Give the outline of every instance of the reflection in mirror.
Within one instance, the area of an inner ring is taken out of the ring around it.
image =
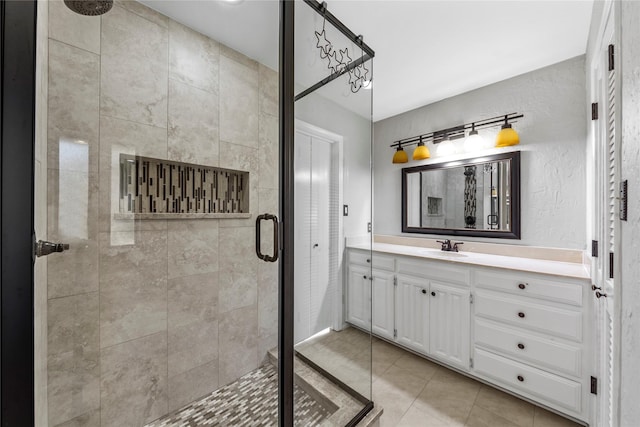
[[[519,152],[516,152],[440,164],[435,164],[403,169],[403,232],[513,238],[519,238],[520,233],[519,192]]]

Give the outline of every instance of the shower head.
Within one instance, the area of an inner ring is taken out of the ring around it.
[[[77,13],[82,15],[89,16],[96,16],[104,14],[108,12],[112,8],[113,4],[113,0],[64,0],[64,2],[68,8]]]

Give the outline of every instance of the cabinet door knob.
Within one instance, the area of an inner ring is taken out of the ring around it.
[[[525,317],[525,313],[521,312],[519,312],[518,315],[520,318],[524,318]]]
[[[523,376],[519,375],[517,377],[518,381],[523,382],[524,380]]]
[[[432,296],[436,296],[436,294],[433,290],[431,293]]]
[[[425,294],[428,292],[424,289],[423,288],[421,292],[424,294]]]
[[[372,261],[370,259],[366,259],[366,262],[369,263]]]
[[[525,348],[525,345],[521,343],[519,343],[518,342],[517,347],[522,350]]]
[[[522,290],[524,290],[526,288],[526,284],[524,283],[520,283],[519,285],[518,283],[518,288]]]
[[[367,276],[365,275],[362,277],[365,279],[367,279]]]

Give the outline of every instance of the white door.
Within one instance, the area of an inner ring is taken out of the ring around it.
[[[347,294],[347,322],[364,329],[369,330],[371,322],[370,307],[371,309],[370,296],[370,271],[367,267],[356,265],[350,265],[348,271]]]
[[[394,278],[393,273],[379,270],[372,270],[371,288],[372,326],[372,332],[377,335],[392,340],[394,339],[394,314],[395,310],[394,303]]]
[[[329,263],[330,251],[330,196],[332,163],[331,142],[320,137],[297,131],[295,141],[295,239],[296,248],[294,277],[295,281],[295,314],[294,337],[296,344],[331,326],[334,300],[335,284],[331,284]]]
[[[396,307],[396,317],[397,341],[403,345],[419,352],[427,354],[429,350],[429,305],[430,301],[429,294],[429,285],[427,280],[409,276],[397,275],[397,282]]]
[[[618,346],[618,327],[615,311],[617,264],[616,253],[619,224],[618,199],[619,181],[618,177],[619,151],[618,133],[619,127],[618,83],[614,60],[610,62],[611,54],[615,58],[614,6],[612,1],[606,8],[595,55],[591,67],[591,89],[593,102],[597,102],[597,119],[592,120],[591,134],[593,141],[594,174],[593,189],[593,237],[598,243],[598,253],[592,259],[592,280],[596,288],[593,297],[594,321],[593,334],[595,353],[594,368],[599,382],[597,390],[594,418],[594,425],[607,427],[617,425],[615,405],[617,401],[614,385],[617,371],[615,350]]]
[[[441,283],[432,281],[430,285],[430,328],[429,332],[430,342],[430,354],[449,363],[465,368],[469,368],[470,322],[470,291]]]

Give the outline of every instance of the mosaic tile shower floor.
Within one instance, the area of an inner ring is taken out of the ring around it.
[[[242,377],[238,380],[194,402],[175,412],[148,424],[147,427],[243,426],[274,426],[278,424],[278,392],[277,371],[272,365],[267,364]],[[294,392],[295,406],[295,424],[305,426],[317,426],[332,414],[296,385]]]

